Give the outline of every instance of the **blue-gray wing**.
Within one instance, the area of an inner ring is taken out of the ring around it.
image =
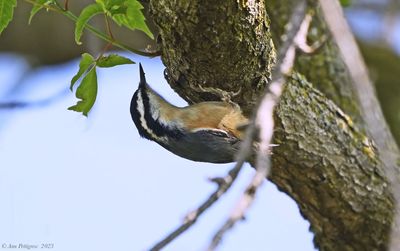
[[[222,130],[205,128],[203,129],[198,129],[194,131],[186,133],[184,136],[176,140],[174,139],[169,140],[168,144],[164,145],[163,146],[174,153],[182,157],[195,161],[217,163],[227,163],[235,161],[235,155],[239,149],[241,140],[229,134]]]

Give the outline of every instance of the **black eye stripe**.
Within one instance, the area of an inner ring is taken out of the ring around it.
[[[131,102],[130,107],[130,111],[133,122],[134,122],[141,137],[143,137],[154,140],[152,136],[145,130],[141,123],[140,119],[142,115],[141,114],[142,110],[141,113],[138,109],[138,91],[136,91],[133,96]]]
[[[156,141],[159,141],[153,136],[155,135],[158,137],[163,137],[165,136],[173,138],[179,138],[183,136],[183,132],[178,128],[170,128],[159,122],[158,118],[154,118],[152,115],[149,95],[147,92],[152,90],[144,89],[147,87],[140,87],[134,94],[131,101],[131,105],[130,110],[132,119],[137,127],[139,134],[143,137]],[[138,102],[142,101],[143,110],[139,110],[139,106]],[[144,119],[145,125],[142,125],[143,121],[141,119],[144,115]],[[151,133],[147,132],[151,129]]]
[[[163,131],[163,129],[159,123],[155,121],[151,114],[151,110],[149,100],[149,98],[146,92],[142,90],[140,90],[140,94],[143,102],[144,112],[144,117],[148,127],[149,129],[150,127],[154,134],[160,137],[165,135],[165,133]]]

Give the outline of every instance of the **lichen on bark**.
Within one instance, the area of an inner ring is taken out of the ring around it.
[[[304,216],[310,221],[312,230],[315,234],[315,243],[322,250],[385,250],[389,236],[392,219],[393,200],[390,190],[390,186],[380,165],[379,159],[372,143],[351,121],[349,117],[324,95],[315,89],[300,74],[295,74],[287,83],[288,85],[276,111],[275,121],[277,125],[275,133],[275,142],[280,145],[274,151],[271,180],[296,200]]]
[[[321,12],[318,1],[314,0],[308,0],[308,10],[312,15],[313,18],[308,36],[308,42],[311,44],[320,44],[319,48],[313,53],[309,55],[304,53],[297,56],[295,66],[296,71],[302,73],[318,89],[349,115],[360,128],[364,126],[363,121],[358,103],[357,96],[352,88],[350,76],[342,59],[338,48],[332,39]],[[285,26],[289,20],[293,5],[291,0],[270,0],[266,2],[266,6],[269,16],[273,21],[271,24],[271,34],[275,45],[279,48],[281,38],[285,31]]]

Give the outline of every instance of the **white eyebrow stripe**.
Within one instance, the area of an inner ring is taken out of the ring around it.
[[[147,133],[151,135],[154,139],[161,140],[158,136],[154,134],[152,130],[147,126],[147,123],[144,116],[144,108],[143,104],[142,91],[139,91],[138,95],[137,96],[137,109],[140,115],[140,121],[143,128]]]

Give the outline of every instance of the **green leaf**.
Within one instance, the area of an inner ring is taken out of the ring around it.
[[[106,1],[104,0],[95,0],[96,3],[100,5],[105,9]]]
[[[120,8],[124,6],[127,0],[96,0],[96,2],[100,4],[107,10],[111,10],[116,8]]]
[[[76,82],[80,79],[82,75],[86,73],[91,65],[94,64],[95,60],[94,59],[90,54],[86,53],[85,52],[82,56],[79,66],[79,70],[77,74],[72,78],[70,88],[72,92],[73,88],[73,87]]]
[[[126,58],[116,54],[112,54],[107,56],[102,56],[102,57],[98,59],[96,65],[99,67],[107,68],[109,67],[113,67],[119,65],[128,64],[132,64],[136,63],[134,62],[128,58]]]
[[[1,34],[3,30],[7,27],[10,21],[12,20],[13,16],[13,11],[17,4],[17,0],[0,0],[0,34]]]
[[[48,5],[54,2],[54,0],[36,0],[34,4],[33,2],[33,6],[31,10],[29,19],[28,24],[30,24],[33,18],[37,13],[39,11],[43,8],[44,8],[44,5]]]
[[[139,1],[135,0],[125,0],[122,5],[120,9],[115,9],[114,13],[118,14],[114,14],[109,8],[110,7],[106,5],[108,12],[112,14],[112,18],[117,24],[122,25],[132,30],[138,29],[146,33],[150,38],[154,39],[154,36],[150,30],[145,22],[145,18],[142,12],[143,7]],[[125,9],[122,7],[126,7],[126,13],[120,13],[122,14],[117,13],[117,10],[120,11]],[[120,0],[109,1],[115,3],[120,3]],[[113,5],[113,9],[119,6],[117,5]]]
[[[104,13],[103,7],[100,4],[97,3],[89,5],[83,9],[76,22],[75,31],[75,40],[77,44],[81,44],[80,39],[82,35],[83,30],[89,20],[94,16],[98,14]]]
[[[76,93],[76,97],[81,100],[77,102],[77,104],[68,108],[68,110],[72,110],[78,112],[82,112],[84,116],[88,116],[88,112],[90,111],[94,104],[96,99],[97,93],[97,80],[96,67],[92,67],[83,79],[80,85],[77,89]]]

